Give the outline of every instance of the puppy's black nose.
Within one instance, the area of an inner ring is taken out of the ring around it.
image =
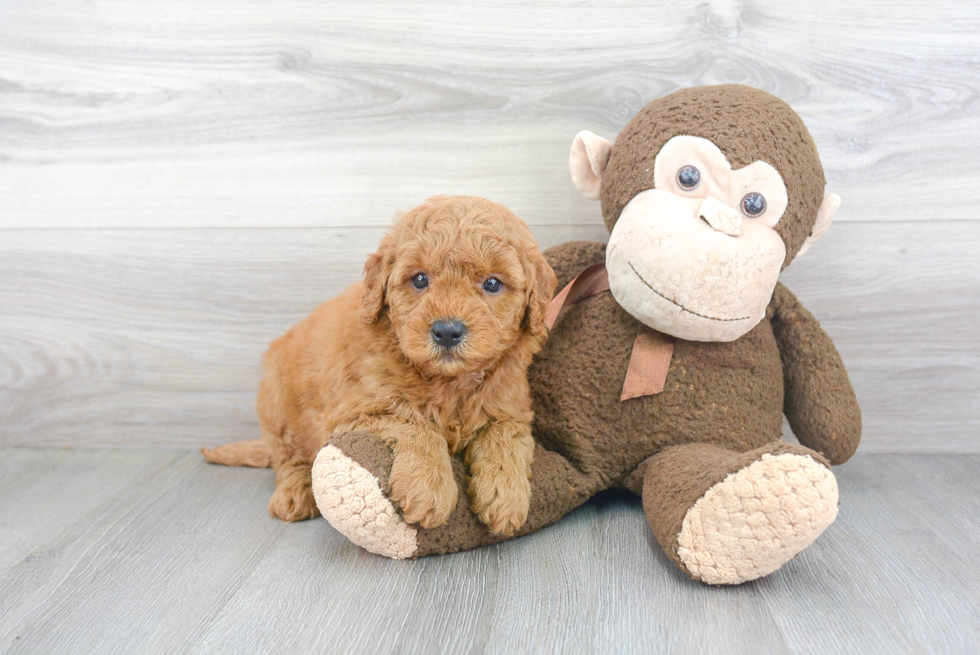
[[[434,341],[441,347],[445,349],[450,349],[457,345],[462,339],[466,332],[465,326],[459,319],[450,319],[433,322],[431,329],[431,333]]]

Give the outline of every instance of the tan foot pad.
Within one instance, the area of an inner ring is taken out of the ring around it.
[[[373,553],[396,559],[410,558],[417,550],[417,530],[406,523],[382,491],[376,477],[333,445],[328,445],[319,452],[312,469],[312,485],[315,499],[320,512],[337,531],[359,546]]]
[[[775,571],[814,541],[835,520],[838,509],[838,487],[833,472],[807,455],[787,453],[775,456],[766,453],[760,460],[730,475],[707,491],[687,513],[679,537],[678,555],[693,576],[709,584],[737,584],[762,577]]]

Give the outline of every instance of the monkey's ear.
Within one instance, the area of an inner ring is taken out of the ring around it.
[[[589,199],[599,199],[602,175],[608,163],[613,144],[609,141],[588,131],[581,131],[575,137],[570,152],[569,165],[572,181],[583,196]]]
[[[813,244],[820,239],[831,225],[834,216],[841,203],[841,198],[836,194],[829,194],[824,198],[818,211],[817,217],[810,236],[806,240],[796,256],[797,257],[801,256],[806,253]]]

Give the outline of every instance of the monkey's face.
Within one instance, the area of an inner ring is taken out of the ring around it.
[[[774,228],[786,208],[787,198],[782,178],[770,164],[759,161],[734,172],[723,152],[709,140],[688,136],[674,136],[661,150],[654,163],[654,188],[638,193],[627,203],[613,229],[606,252],[610,288],[618,303],[639,321],[659,331],[687,340],[710,341],[733,341],[755,326],[764,316],[786,254],[784,243]]]
[[[611,233],[605,256],[610,288],[618,303],[644,325],[679,338],[700,341],[732,341],[747,333],[763,319],[781,270],[817,240],[830,224],[840,199],[833,194],[821,200],[825,178],[814,144],[800,118],[785,103],[762,91],[734,85],[685,89],[650,103],[624,128],[615,145],[589,132],[580,132],[572,146],[570,166],[573,181],[586,198],[602,199],[604,217]]]

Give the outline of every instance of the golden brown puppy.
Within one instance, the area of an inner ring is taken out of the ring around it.
[[[311,488],[311,462],[336,432],[369,431],[381,436],[393,448],[392,495],[408,521],[429,528],[445,523],[457,502],[457,486],[452,475],[450,455],[463,450],[471,475],[468,492],[473,510],[493,532],[508,536],[524,523],[528,510],[533,446],[527,368],[546,338],[544,316],[557,282],[527,226],[504,206],[474,197],[435,197],[401,216],[366,263],[363,281],[326,303],[272,344],[264,358],[264,375],[257,402],[262,438],[202,450],[208,462],[275,468],[277,486],[268,506],[271,514],[288,522],[306,519],[318,514]]]

